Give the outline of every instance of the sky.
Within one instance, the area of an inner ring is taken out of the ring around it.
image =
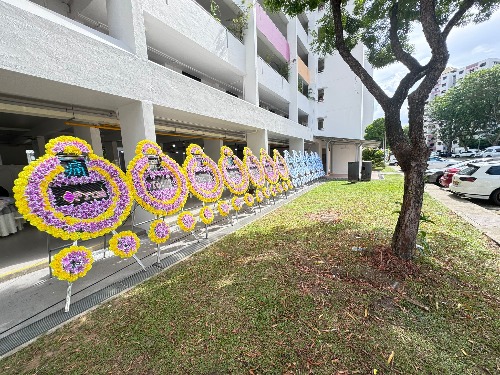
[[[447,66],[458,68],[489,58],[500,58],[500,9],[486,22],[479,24],[473,24],[460,28],[453,28],[448,38],[448,48],[450,56]],[[392,96],[400,81],[407,72],[406,68],[401,64],[393,64],[385,68],[374,70],[374,78],[379,85],[385,90],[388,95]],[[422,32],[416,29],[412,34],[412,41],[415,46],[415,56],[421,64],[425,64],[430,58],[430,51]],[[408,124],[407,105],[404,103],[401,113],[401,120],[403,125]],[[374,116],[375,119],[385,116],[380,106],[376,102]]]

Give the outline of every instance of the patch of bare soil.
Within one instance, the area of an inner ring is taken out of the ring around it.
[[[341,222],[340,214],[337,211],[333,210],[329,210],[327,211],[323,211],[315,213],[311,213],[306,215],[307,218],[313,221],[324,223],[332,224],[336,224],[340,222]]]
[[[367,252],[367,256],[372,266],[377,269],[396,278],[403,279],[409,276],[415,276],[420,274],[420,269],[416,263],[404,260],[392,254],[390,247],[386,246],[377,246]]]

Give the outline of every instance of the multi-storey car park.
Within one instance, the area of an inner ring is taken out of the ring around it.
[[[0,185],[11,193],[13,181],[28,159],[43,154],[46,141],[60,135],[74,135],[89,142],[96,153],[124,167],[133,156],[137,142],[144,139],[156,140],[169,156],[182,163],[186,146],[193,142],[202,145],[209,156],[217,161],[221,145],[232,147],[241,159],[244,145],[258,152],[259,148],[318,152],[328,174],[347,175],[348,162],[360,160],[364,129],[372,120],[374,99],[338,55],[318,56],[311,47],[312,33],[322,12],[305,13],[295,18],[265,10],[260,0],[254,3],[229,0],[0,0]],[[364,55],[364,48],[360,44],[353,52],[366,69],[371,69]]]

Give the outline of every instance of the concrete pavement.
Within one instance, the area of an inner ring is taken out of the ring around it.
[[[448,190],[432,184],[426,184],[425,190],[429,195],[442,203],[448,208],[467,221],[499,245],[500,245],[500,215],[493,211],[487,209],[466,199],[454,195]]]

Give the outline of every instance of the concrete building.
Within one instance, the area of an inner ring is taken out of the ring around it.
[[[219,146],[226,144],[240,150],[247,145],[253,149],[266,148],[315,151],[321,154],[331,173],[347,174],[347,162],[358,160],[365,126],[372,121],[373,99],[337,55],[320,59],[311,49],[311,33],[320,14],[310,13],[291,18],[281,13],[267,13],[260,3],[240,3],[236,0],[46,0],[0,0],[0,130],[0,153],[3,164],[27,164],[26,151],[41,155],[46,140],[62,134],[73,134],[89,141],[98,153],[123,165],[132,158],[137,140],[155,139],[169,155],[182,163],[184,147],[192,142],[204,145],[210,156],[217,159]],[[359,60],[367,67],[361,45],[354,51]]]
[[[488,58],[458,69],[451,67],[447,67],[442,73],[440,78],[430,93],[428,101],[432,101],[436,97],[444,95],[447,91],[458,83],[464,77],[476,71],[490,68],[500,63],[500,59],[496,58]],[[459,147],[458,142],[453,142],[451,150],[447,150],[447,146],[441,140],[437,139],[437,134],[439,130],[439,125],[426,120],[424,124],[424,129],[426,133],[426,142],[432,151],[447,151],[454,152],[455,148]]]

